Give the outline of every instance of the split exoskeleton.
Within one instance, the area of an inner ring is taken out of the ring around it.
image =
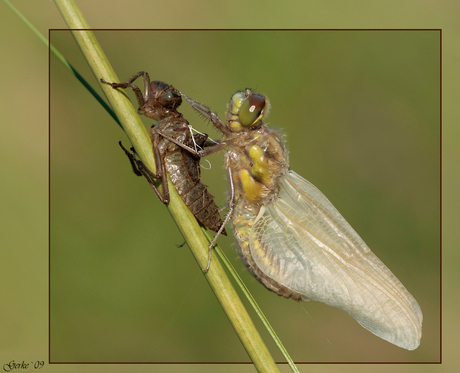
[[[192,134],[188,121],[177,110],[182,101],[180,92],[172,86],[160,81],[151,81],[147,72],[138,72],[123,83],[109,83],[101,78],[102,82],[115,88],[132,88],[136,96],[139,105],[138,112],[158,122],[151,127],[150,135],[152,143],[157,172],[152,172],[120,143],[120,145],[130,159],[134,172],[139,176],[144,176],[161,201],[165,204],[169,203],[169,192],[166,175],[168,174],[178,193],[186,205],[202,225],[214,231],[218,231],[226,234],[218,207],[214,201],[214,197],[207,191],[207,186],[200,182],[200,157],[196,155],[196,149],[205,148],[216,143],[208,141],[207,134]],[[143,92],[133,82],[141,76],[143,77]],[[161,180],[163,195],[159,192],[154,183],[157,178]],[[190,148],[195,151],[191,152],[185,148]]]

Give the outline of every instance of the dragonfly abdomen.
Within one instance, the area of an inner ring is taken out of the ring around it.
[[[298,301],[302,300],[302,295],[286,287],[263,273],[255,262],[251,252],[254,248],[250,248],[249,235],[257,216],[247,211],[243,212],[240,210],[244,210],[244,206],[238,206],[237,204],[236,209],[235,218],[232,222],[233,226],[233,232],[237,251],[243,263],[252,276],[254,277],[269,290],[288,299],[292,299]]]

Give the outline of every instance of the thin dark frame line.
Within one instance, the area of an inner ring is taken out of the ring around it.
[[[48,49],[48,121],[48,363],[51,364],[233,364],[254,364],[251,362],[51,362],[51,268],[50,264],[51,260],[51,244],[50,240],[51,232],[51,217],[50,213],[51,205],[51,190],[50,190],[51,178],[51,83],[50,79],[51,75],[51,31],[86,31],[90,30],[97,31],[439,31],[440,45],[440,103],[440,122],[439,126],[440,134],[440,275],[440,351],[440,362],[294,362],[297,364],[400,364],[442,364],[442,292],[442,185],[442,76],[442,29],[48,29],[48,38],[49,42]],[[276,364],[289,364],[286,362],[276,362]]]

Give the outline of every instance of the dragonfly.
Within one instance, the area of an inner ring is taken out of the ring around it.
[[[182,101],[180,92],[170,85],[161,81],[151,81],[148,72],[141,71],[130,77],[125,83],[110,83],[101,78],[101,81],[115,89],[120,88],[132,88],[136,96],[139,105],[138,112],[158,122],[151,127],[150,134],[152,142],[155,161],[157,168],[157,173],[151,172],[141,161],[136,158],[136,154],[127,150],[120,141],[120,145],[129,159],[136,175],[145,177],[158,197],[163,203],[168,204],[170,200],[166,174],[169,174],[171,180],[182,200],[202,225],[215,232],[219,231],[226,235],[219,209],[212,196],[207,189],[207,186],[200,181],[200,157],[196,155],[197,149],[203,149],[217,142],[208,140],[208,136],[200,133],[192,134],[190,124],[177,109]],[[143,91],[132,82],[142,76],[143,80]],[[163,194],[156,188],[154,180],[161,180]],[[194,152],[186,150],[189,146]]]
[[[287,149],[278,131],[269,128],[263,121],[269,107],[268,97],[247,89],[233,95],[227,106],[226,123],[205,106],[181,93],[193,108],[210,120],[224,134],[221,142],[213,147],[200,151],[199,155],[204,156],[228,147],[225,156],[225,163],[229,184],[229,209],[224,224],[231,220],[236,247],[242,262],[253,276],[268,289],[283,297],[297,300],[322,302],[346,311],[362,326],[379,337],[402,348],[413,350],[419,346],[421,337],[422,311],[416,300],[396,277],[372,251],[321,191],[311,183],[290,169]]]

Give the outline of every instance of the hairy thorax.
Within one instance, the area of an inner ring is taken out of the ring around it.
[[[278,197],[279,189],[278,180],[289,168],[288,154],[277,132],[262,126],[259,130],[242,133],[238,133],[232,141],[233,147],[226,154],[226,167],[230,170],[235,192],[236,203],[232,221],[236,247],[242,261],[252,275],[268,289],[284,297],[301,300],[300,294],[285,287],[264,274],[256,264],[251,253],[250,242],[250,236],[253,225],[263,205]]]

